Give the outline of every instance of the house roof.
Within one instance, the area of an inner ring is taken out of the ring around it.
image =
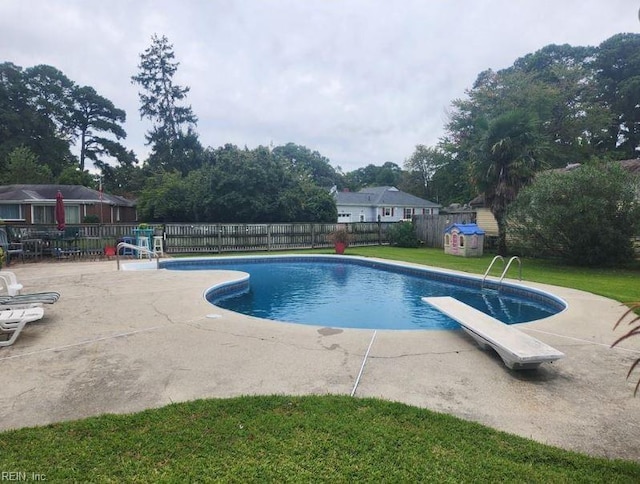
[[[484,235],[485,231],[476,224],[456,224],[451,225],[445,229],[445,233],[451,232],[456,227],[460,233],[464,235]]]
[[[485,199],[484,194],[480,194],[473,199],[469,202],[469,205],[473,208],[483,207],[485,203]]]
[[[39,202],[44,203],[55,202],[57,191],[61,192],[65,201],[100,203],[100,192],[80,185],[66,185],[48,184],[44,185],[26,184],[21,185],[4,185],[0,186],[0,203],[30,203]],[[102,193],[102,202],[110,205],[135,207],[135,202],[119,196]]]
[[[468,204],[453,203],[448,206],[441,209],[439,213],[460,214],[472,213],[473,211],[472,207]]]
[[[336,192],[336,201],[337,205],[372,206],[388,206],[411,207],[426,207],[431,208],[440,207],[440,205],[432,202],[401,191],[394,187],[386,186],[380,187],[372,187],[364,188],[357,192]]]

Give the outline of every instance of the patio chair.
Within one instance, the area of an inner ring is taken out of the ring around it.
[[[14,243],[9,241],[9,237],[6,227],[0,227],[0,247],[2,247],[6,254],[7,258],[7,265],[11,265],[10,264],[13,258],[20,257],[24,262],[24,252],[22,243]]]
[[[14,273],[9,271],[0,271],[0,280],[6,287],[8,295],[13,296],[19,294],[22,289],[23,289],[23,285],[17,282],[17,279]]]
[[[78,242],[80,238],[80,227],[65,227],[64,231],[59,231],[55,246],[52,250],[52,254],[59,259],[61,258],[76,257],[80,255],[81,251],[78,246]]]
[[[39,320],[43,318],[44,312],[42,308],[18,308],[8,307],[9,308],[0,311],[0,332],[10,335],[8,339],[0,342],[0,347],[9,346],[13,344],[27,323]]]

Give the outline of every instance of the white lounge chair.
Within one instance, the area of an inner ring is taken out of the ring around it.
[[[6,287],[6,294],[0,294],[0,310],[2,305],[29,305],[29,306],[45,304],[53,304],[60,298],[60,293],[52,291],[35,293],[21,294],[24,285],[18,283],[15,273],[8,271],[0,271],[0,290],[2,286]]]
[[[44,312],[42,308],[17,308],[7,307],[9,308],[0,310],[0,332],[11,335],[8,339],[0,342],[0,347],[9,346],[13,344],[27,323],[39,320],[44,316]]]
[[[6,295],[0,295],[0,310],[5,306],[30,305],[53,304],[59,299],[60,295],[58,292],[49,291],[51,292],[45,292],[24,294],[20,294],[12,296]]]
[[[7,289],[7,293],[11,296],[19,294],[23,288],[22,284],[18,283],[17,279],[14,273],[9,271],[0,271],[0,282],[2,282]]]
[[[436,308],[459,323],[464,331],[474,338],[481,348],[486,349],[490,347],[496,351],[508,368],[516,370],[525,369],[534,369],[544,362],[551,362],[564,357],[563,353],[512,326],[504,323],[452,297],[446,296],[442,297],[423,297],[422,300]]]

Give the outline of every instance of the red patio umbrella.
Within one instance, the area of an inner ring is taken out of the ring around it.
[[[65,215],[64,202],[62,192],[58,191],[56,196],[55,215],[56,220],[57,224],[57,229],[62,232],[65,228]]]

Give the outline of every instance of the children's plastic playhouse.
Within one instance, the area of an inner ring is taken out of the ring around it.
[[[444,234],[444,249],[445,253],[465,257],[478,257],[483,255],[484,236],[485,232],[476,224],[453,224],[446,228]]]

